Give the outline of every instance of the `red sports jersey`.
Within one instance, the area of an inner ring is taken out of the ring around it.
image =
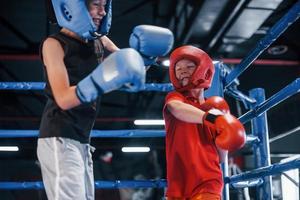
[[[175,91],[168,93],[163,111],[165,123],[166,135],[166,149],[167,171],[167,176],[168,186],[166,196],[169,197],[182,197],[189,198],[199,193],[211,193],[221,195],[222,189],[223,187],[222,174],[219,163],[219,158],[217,149],[214,143],[209,140],[208,134],[211,134],[209,128],[200,124],[187,123],[176,118],[169,112],[166,106],[167,102],[174,100],[178,100],[201,109],[201,106],[196,98],[187,97]]]

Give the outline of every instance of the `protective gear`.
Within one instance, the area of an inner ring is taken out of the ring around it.
[[[211,114],[209,110],[203,118],[203,124],[216,130],[215,141],[216,145],[222,149],[230,151],[235,151],[243,147],[246,141],[246,135],[244,127],[240,121],[232,115],[228,113],[223,115],[219,115]]]
[[[157,57],[166,55],[170,51],[173,46],[174,41],[174,37],[172,32],[169,29],[150,25],[139,25],[134,28],[133,32],[130,37],[129,42],[130,47],[136,49],[142,56],[144,60],[146,66],[150,65],[156,62]]]
[[[102,36],[108,34],[111,25],[112,15],[112,0],[107,0],[105,7],[106,14],[101,21],[101,24],[98,30],[89,13],[88,9],[86,5],[86,0],[52,0],[52,3],[56,18],[59,25],[60,26],[70,30],[78,35],[84,39],[92,40]]]
[[[92,102],[100,95],[117,89],[125,85],[134,91],[137,91],[143,87],[145,83],[145,69],[143,61],[141,57],[137,51],[128,47],[127,49],[122,49],[109,55],[93,72],[77,84],[76,93],[79,99],[83,103]]]
[[[206,111],[208,111],[213,108],[217,109],[223,112],[224,113],[230,113],[229,105],[227,103],[222,97],[217,96],[214,96],[207,98],[203,104],[201,106],[201,110]]]
[[[202,88],[206,89],[210,87],[213,77],[215,71],[213,63],[209,55],[202,50],[193,46],[188,45],[177,48],[171,54],[170,58],[170,62],[169,73],[170,79],[175,89],[176,90],[180,92],[186,91],[186,90],[198,88]],[[187,59],[191,61],[196,62],[195,63],[197,67],[194,72],[192,76],[190,77],[189,82],[186,86],[183,87],[180,83],[176,77],[175,72],[175,66],[178,61],[182,60],[183,59]]]

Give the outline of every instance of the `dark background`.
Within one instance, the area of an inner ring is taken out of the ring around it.
[[[292,0],[247,0],[243,1],[231,0],[113,0],[113,17],[112,26],[109,36],[120,48],[128,47],[128,39],[132,30],[136,25],[149,24],[166,27],[172,30],[175,36],[175,47],[185,44],[191,44],[199,47],[208,52],[214,60],[221,60],[232,69],[256,46],[257,42],[265,36],[269,29],[298,1]],[[0,82],[10,81],[14,82],[25,81],[43,81],[43,70],[38,54],[40,42],[48,35],[58,30],[56,26],[48,23],[44,1],[38,0],[29,0],[23,1],[12,0],[0,2]],[[142,174],[146,179],[159,177],[165,178],[164,138],[121,139],[111,138],[98,138],[92,140],[92,145],[98,148],[94,154],[96,179],[114,180],[119,179],[134,179],[138,174]],[[258,62],[254,63],[239,77],[240,83],[238,89],[248,95],[249,90],[257,87],[265,89],[267,99],[271,96],[299,77],[300,68],[300,38],[299,20],[293,24],[258,58]],[[133,125],[133,119],[162,119],[162,109],[166,92],[140,92],[135,94],[116,91],[103,96],[101,111],[95,124],[95,129],[106,130],[131,129],[163,129],[163,126],[152,127],[148,126],[142,127]],[[16,91],[0,90],[0,129],[11,129],[15,130],[38,129],[42,111],[46,101],[42,91]],[[18,145],[21,151],[14,153],[0,152],[0,181],[20,181],[41,180],[40,173],[36,159],[36,138],[13,138],[9,139],[1,138],[0,145]],[[300,118],[299,93],[268,111],[268,121],[270,138],[277,136],[295,128],[300,125]],[[291,135],[271,143],[272,162],[276,162],[292,154],[299,154],[300,150],[299,144],[300,134],[297,130]],[[147,83],[168,83],[168,68],[164,66],[153,66],[147,73]],[[19,192],[15,191],[7,192],[0,191],[0,199],[44,199],[44,193],[35,191]],[[253,168],[250,148],[245,148],[233,156],[240,159],[240,167],[245,170]],[[151,153],[131,154],[125,154],[120,151],[122,146],[146,145],[151,147]],[[225,96],[231,106],[233,114],[239,116],[246,111],[241,103],[236,101],[231,97]],[[108,163],[103,162],[101,156],[108,152],[113,152],[112,162]],[[97,190],[97,199],[105,193]],[[159,190],[159,195],[151,198],[156,199],[163,194]],[[249,133],[249,123],[246,129]],[[168,57],[158,59],[162,61]]]

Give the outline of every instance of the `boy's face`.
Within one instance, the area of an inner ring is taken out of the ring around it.
[[[189,80],[196,68],[197,67],[195,63],[187,59],[183,59],[179,61],[175,64],[175,75],[179,82],[182,86],[186,86],[189,82]]]
[[[106,0],[88,0],[88,7],[89,13],[92,18],[95,25],[99,28],[101,21],[106,14],[105,8],[106,2]]]

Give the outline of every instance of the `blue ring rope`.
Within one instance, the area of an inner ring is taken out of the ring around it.
[[[155,130],[135,129],[131,129],[127,130],[92,130],[91,135],[92,138],[138,138],[157,137],[165,137],[165,130]],[[0,138],[28,138],[37,137],[40,131],[36,130],[8,130],[0,129]],[[260,142],[258,141],[260,140],[256,137],[248,134],[247,139],[247,145],[249,145]]]
[[[0,82],[0,90],[44,90],[46,85],[44,82]],[[173,90],[173,87],[171,83],[159,83],[161,84],[153,83],[147,83],[144,88],[143,88],[139,91],[153,91],[168,92]],[[124,91],[133,92],[129,89],[122,88],[121,91]]]
[[[241,181],[249,180],[257,178],[261,178],[267,176],[279,174],[285,171],[287,171],[293,169],[300,168],[300,157],[298,158],[288,162],[282,163],[278,163],[268,166],[256,169],[246,172],[236,175],[234,175],[230,177],[225,177],[224,182],[227,183],[235,183]]]
[[[95,188],[98,189],[120,188],[164,188],[168,185],[167,184],[165,179],[162,179],[158,180],[130,180],[102,181],[95,181]],[[23,182],[0,182],[0,190],[30,190],[34,189],[37,190],[44,189],[44,184],[40,181],[25,182],[27,181]]]
[[[131,129],[127,130],[92,130],[91,135],[91,137],[96,138],[110,138],[114,137],[121,138],[133,138],[154,137],[165,137],[165,130],[154,130],[134,129]],[[0,138],[26,138],[37,137],[40,131],[36,130],[8,130],[0,129]]]
[[[282,172],[297,168],[300,168],[300,158],[287,162],[283,163],[278,163],[250,171],[229,177],[224,177],[224,182],[232,184],[237,183],[243,180],[243,182],[239,184],[234,184],[238,187],[253,187],[256,183],[261,184],[260,178],[267,176],[278,174],[282,173]],[[121,180],[113,181],[95,181],[95,189],[106,188],[104,189],[111,188],[163,188],[167,186],[166,180],[163,179],[159,180],[143,180],[119,181]],[[43,189],[43,184],[39,181],[35,182],[0,182],[0,189],[10,190],[15,189],[19,190],[21,189],[25,190],[34,189]],[[256,182],[254,181],[249,181],[249,183],[245,182],[245,180],[251,180],[259,178]]]

